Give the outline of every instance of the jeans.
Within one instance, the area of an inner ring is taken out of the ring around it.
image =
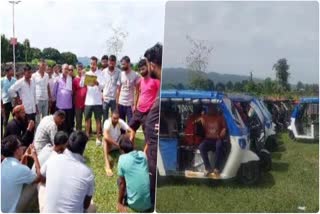
[[[126,120],[128,124],[129,123],[131,119],[133,114],[132,109],[132,107],[130,106],[124,106],[119,104],[118,111],[119,109],[119,114],[120,118],[126,122]],[[127,121],[126,119],[127,117]]]
[[[206,171],[212,172],[213,171],[208,157],[208,152],[211,151],[216,152],[215,157],[215,168],[219,170],[220,171],[221,164],[222,160],[223,146],[222,141],[218,139],[205,139],[199,146],[200,153],[204,163]]]
[[[150,191],[151,203],[153,207],[155,204],[156,183],[156,177],[157,169],[156,171],[157,165],[157,149],[158,145],[156,144],[148,144],[147,146],[146,153],[148,164],[149,169],[150,185]]]
[[[10,113],[12,114],[13,107],[11,103],[11,102],[4,104],[5,117],[3,119],[3,124],[4,128],[7,126],[10,115]]]
[[[40,123],[40,119],[42,119],[44,117],[48,115],[48,100],[39,100],[37,104],[39,113],[36,116],[36,123],[38,124]],[[41,114],[41,118],[40,117]]]
[[[113,113],[116,108],[116,102],[115,100],[111,100],[108,102],[103,102],[103,124],[104,122],[104,121],[108,119],[109,115],[109,109],[111,109],[111,113],[112,111]]]
[[[76,130],[81,131],[82,129],[82,125],[83,115],[84,109],[75,109],[76,125]]]

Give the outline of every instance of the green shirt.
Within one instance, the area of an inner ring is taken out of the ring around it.
[[[149,173],[146,156],[143,152],[135,150],[129,153],[124,154],[119,157],[118,168],[118,174],[120,177],[124,177],[126,183],[127,199],[128,204],[130,208],[134,209],[136,211],[145,211],[151,207],[150,192],[150,188]]]

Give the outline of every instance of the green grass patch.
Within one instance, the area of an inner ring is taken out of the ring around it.
[[[234,181],[217,181],[197,179],[175,178],[158,179],[158,183],[156,199],[156,208],[157,212],[252,212],[318,212],[319,208],[319,143],[300,141],[295,142],[289,139],[287,132],[278,136],[280,146],[277,152],[272,153],[273,166],[270,172],[263,173],[260,182],[253,186],[244,186]],[[304,206],[305,210],[298,209]]]

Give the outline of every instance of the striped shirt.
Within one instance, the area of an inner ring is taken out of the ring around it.
[[[47,115],[49,116],[45,116],[40,122],[38,126],[35,134],[34,143],[36,149],[38,154],[45,146],[47,145],[45,144],[54,144],[54,137],[57,132],[57,126],[55,122],[54,121],[54,115]]]

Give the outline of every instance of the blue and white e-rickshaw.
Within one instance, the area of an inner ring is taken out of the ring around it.
[[[257,182],[260,176],[260,160],[256,153],[250,150],[250,142],[247,128],[244,124],[238,112],[229,98],[222,93],[210,91],[178,90],[161,90],[161,108],[158,159],[157,169],[160,176],[182,176],[192,178],[210,178],[204,174],[204,165],[198,148],[200,143],[197,128],[188,129],[189,125],[194,123],[189,122],[202,114],[204,109],[216,108],[225,120],[227,127],[227,134],[224,140],[224,158],[219,178],[211,178],[213,179],[225,179],[238,178],[243,184],[251,184]],[[214,164],[214,153],[209,153],[209,157],[212,167]]]
[[[291,121],[289,127],[288,126],[289,132],[289,137],[292,139],[297,139],[318,140],[319,142],[319,98],[317,97],[311,97],[307,98],[301,98],[298,104],[295,106],[291,115]]]

